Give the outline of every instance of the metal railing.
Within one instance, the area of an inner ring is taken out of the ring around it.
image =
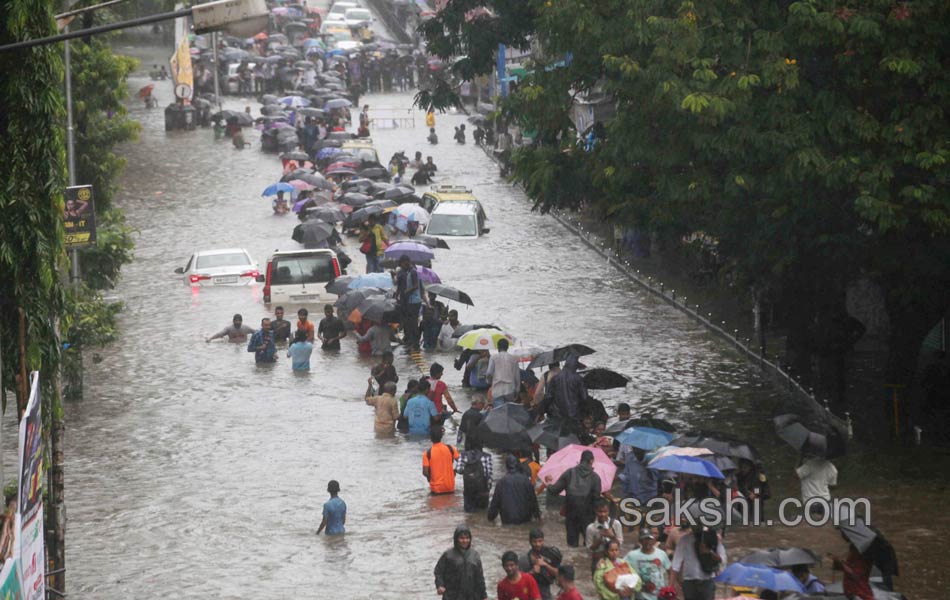
[[[389,107],[378,107],[369,109],[370,128],[383,129],[406,128],[415,128],[415,111],[411,108],[407,109],[403,108]]]

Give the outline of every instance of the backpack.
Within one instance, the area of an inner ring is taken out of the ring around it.
[[[717,552],[719,542],[715,530],[705,529],[701,531],[694,531],[694,540],[696,553],[703,571],[708,574],[716,573],[721,567],[721,559]],[[703,542],[706,546],[711,550],[707,552],[702,552],[700,547]]]
[[[466,451],[466,463],[463,468],[463,482],[465,490],[480,495],[487,495],[489,488],[483,464],[481,458],[481,452]]]

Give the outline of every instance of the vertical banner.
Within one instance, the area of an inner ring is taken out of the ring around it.
[[[43,521],[42,487],[43,477],[43,445],[42,422],[40,409],[39,372],[33,372],[29,401],[19,425],[19,491],[17,515],[17,543],[19,547],[19,567],[23,600],[44,600],[46,595],[45,584],[45,543]]]
[[[497,52],[497,76],[499,83],[499,90],[502,97],[508,97],[508,82],[506,68],[506,46],[503,44],[499,44]]]
[[[65,191],[64,220],[65,236],[65,244],[68,250],[93,245],[96,245],[96,224],[92,186],[88,185],[67,187]]]
[[[189,41],[187,36],[183,36],[177,48],[176,52],[170,60],[171,74],[175,87],[177,96],[180,86],[187,86],[187,94],[178,95],[184,100],[190,100],[194,88],[193,73],[191,58]]]

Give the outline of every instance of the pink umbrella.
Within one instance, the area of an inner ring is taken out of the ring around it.
[[[617,469],[612,460],[599,448],[574,444],[570,444],[550,456],[538,473],[538,477],[547,485],[552,485],[564,472],[578,464],[582,453],[588,450],[594,454],[594,462],[593,469],[600,478],[602,491],[610,491]]]
[[[303,191],[304,190],[313,190],[314,186],[304,181],[300,180],[293,180],[289,182],[292,187],[297,190]]]
[[[417,265],[416,268],[418,274],[421,281],[426,284],[434,284],[441,283],[441,280],[437,273],[431,269],[421,266]]]

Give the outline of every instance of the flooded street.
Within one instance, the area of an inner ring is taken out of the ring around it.
[[[138,232],[135,262],[126,266],[115,294],[127,305],[120,318],[121,339],[102,352],[99,365],[87,359],[85,401],[67,406],[68,591],[73,597],[106,600],[137,598],[435,598],[431,570],[458,523],[469,522],[491,592],[502,573],[499,557],[504,550],[526,551],[528,527],[492,526],[481,513],[465,516],[460,492],[454,497],[430,497],[420,466],[426,442],[374,437],[372,411],[362,400],[371,361],[358,357],[352,338],[338,355],[315,350],[309,375],[296,375],[283,355],[273,367],[257,367],[243,345],[204,342],[238,313],[255,329],[266,313],[258,285],[243,288],[190,290],[172,271],[201,249],[243,247],[263,266],[272,250],[299,248],[290,238],[294,216],[275,217],[260,191],[281,177],[278,157],[260,152],[259,132],[244,129],[250,149],[236,152],[228,139],[215,140],[211,130],[164,132],[162,109],[145,110],[136,102],[130,111],[143,125],[140,141],[123,148],[129,162],[116,201]],[[451,242],[452,250],[437,250],[433,268],[445,282],[469,293],[476,306],[459,307],[461,323],[490,322],[503,327],[520,343],[548,345],[578,341],[599,350],[585,362],[623,372],[634,379],[628,389],[594,393],[610,410],[619,400],[682,425],[729,431],[755,444],[766,458],[775,498],[797,493],[797,482],[788,478],[796,457],[774,437],[770,420],[787,400],[749,364],[685,316],[635,287],[553,219],[532,212],[523,192],[499,179],[496,165],[476,146],[451,143],[453,125],[465,122],[465,115],[439,115],[436,127],[443,144],[429,147],[420,111],[414,128],[374,130],[372,136],[384,164],[395,151],[432,155],[439,169],[437,183],[469,186],[487,210],[491,232],[480,240]],[[841,464],[843,494],[871,494],[878,522],[897,549],[902,565],[901,589],[915,591],[913,598],[939,600],[947,586],[950,558],[929,553],[950,528],[947,515],[924,512],[944,492],[939,485],[915,484],[912,508],[883,480],[863,485]],[[750,547],[804,544],[822,552],[846,550],[835,532],[801,529],[738,531],[725,541],[731,559]],[[329,479],[339,479],[348,509],[347,534],[334,539],[315,535]],[[128,86],[134,91],[146,83],[149,64],[168,59],[166,50],[118,47],[116,51],[146,58]],[[426,354],[447,367],[445,379],[463,410],[469,405],[451,354]],[[360,100],[376,108],[409,108],[412,94],[370,95]],[[567,549],[557,510],[548,510],[543,523],[550,543]],[[400,349],[396,353],[401,383],[420,373]],[[363,271],[364,261],[353,238],[347,240],[351,274]],[[166,81],[155,86],[162,107],[172,99],[172,84]],[[565,556],[584,566],[587,553],[572,551]],[[581,567],[578,579],[588,598],[587,570]],[[242,109],[246,104],[229,97],[224,108]],[[819,572],[830,578],[827,559]],[[260,104],[250,101],[255,117]]]

